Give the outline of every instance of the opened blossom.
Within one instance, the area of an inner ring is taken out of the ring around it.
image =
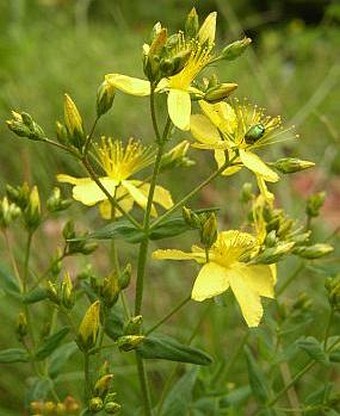
[[[124,147],[121,141],[103,137],[100,144],[96,147],[95,156],[99,164],[106,175],[98,178],[101,184],[106,190],[117,202],[122,209],[126,212],[130,211],[133,207],[134,203],[145,209],[147,205],[150,184],[136,179],[130,179],[130,177],[151,164],[154,160],[154,151],[149,147],[144,147],[139,141],[132,139],[129,140],[128,144]],[[57,177],[58,181],[73,185],[72,193],[74,199],[88,206],[92,206],[99,203],[101,215],[106,219],[121,215],[120,210],[112,210],[111,202],[109,201],[107,196],[94,180],[88,177],[82,178],[78,178],[64,174],[59,174]],[[152,216],[157,216],[156,203],[167,209],[172,208],[173,202],[169,191],[162,187],[157,185],[155,189],[151,213]]]
[[[203,265],[194,283],[191,296],[193,300],[202,301],[219,295],[231,289],[241,309],[242,314],[248,326],[253,327],[258,326],[263,315],[263,308],[261,302],[261,297],[274,298],[274,286],[276,282],[276,265],[254,264],[248,261],[258,252],[258,240],[250,234],[234,230],[218,233],[217,239],[208,252],[208,256],[204,249],[193,245],[191,253],[173,249],[163,250],[156,250],[153,254],[153,259],[164,260],[193,260]]]
[[[202,70],[214,60],[213,51],[216,27],[216,12],[212,12],[207,17],[201,26],[196,37],[188,39],[182,31],[177,34],[177,41],[171,51],[174,56],[182,52],[188,52],[188,57],[181,71],[172,76],[162,78],[156,87],[154,92],[161,93],[168,93],[167,102],[169,116],[175,126],[182,130],[189,130],[190,126],[191,104],[191,94],[202,98],[204,94],[199,89],[195,87],[194,82]],[[137,96],[148,96],[151,92],[151,84],[149,81],[120,74],[108,74],[105,78],[107,82],[115,88],[129,94]],[[150,49],[149,45],[144,45],[144,54],[147,55]]]

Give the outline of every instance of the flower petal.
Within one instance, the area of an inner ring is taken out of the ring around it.
[[[230,269],[228,274],[231,288],[240,306],[242,314],[246,322],[249,327],[257,327],[259,324],[263,315],[263,308],[261,302],[260,295],[249,286],[244,278],[244,273],[242,273],[237,269]]]
[[[226,291],[229,287],[229,282],[228,278],[227,269],[222,266],[218,264],[213,262],[209,262],[204,265],[200,271],[194,283],[191,296],[193,300],[200,301],[216,296]]]
[[[216,161],[219,169],[223,164],[224,164],[226,159],[225,152],[226,151],[219,150],[215,150],[214,155]],[[236,173],[240,170],[241,170],[242,166],[236,165],[238,166],[231,166],[225,169],[221,174],[224,176],[230,176]]]
[[[200,100],[199,104],[201,108],[204,113],[218,129],[224,133],[230,133],[234,131],[236,127],[237,120],[235,112],[233,108],[229,104],[225,102],[221,102],[213,104],[208,103],[204,100]]]
[[[190,130],[191,103],[190,94],[186,91],[175,89],[171,89],[169,92],[167,101],[168,105],[168,111],[170,118],[176,127],[182,130]]]
[[[274,298],[274,288],[275,280],[272,268],[268,265],[251,265],[249,266],[241,264],[238,267],[239,272],[243,274],[243,281],[255,292],[262,296],[270,298]]]
[[[275,198],[274,194],[269,191],[263,176],[256,175],[256,177],[259,189],[261,194],[265,200],[271,204],[272,204]]]
[[[206,257],[204,253],[198,253],[194,252],[190,253],[184,252],[180,250],[173,249],[159,250],[161,249],[154,251],[152,254],[152,258],[158,260],[194,260],[199,261]]]
[[[217,12],[211,12],[207,17],[201,26],[198,33],[198,38],[201,44],[203,44],[207,41],[210,47],[214,43],[216,30],[216,24]]]
[[[240,157],[242,162],[245,166],[256,174],[263,177],[263,179],[269,182],[276,182],[279,180],[279,176],[271,169],[255,154],[251,152],[240,149],[239,151]]]
[[[119,205],[125,212],[129,212],[133,207],[134,201],[130,194],[125,190],[121,187],[119,187],[117,192],[116,193],[116,197],[118,201]],[[102,218],[109,220],[112,219],[112,206],[109,200],[105,200],[100,203],[99,208]],[[122,216],[121,212],[117,209],[115,209],[114,215],[115,219]],[[124,195],[123,199],[122,197],[119,201],[120,193]]]
[[[146,209],[148,199],[146,191],[141,188],[143,187],[138,187],[134,185],[133,181],[126,180],[122,181],[122,186],[128,191],[131,196],[136,202],[139,205],[144,209]],[[151,211],[151,215],[153,216],[157,216],[157,212],[154,206],[152,206]]]
[[[195,139],[202,143],[213,144],[221,141],[221,137],[217,129],[207,117],[201,114],[195,114],[191,116],[190,122],[190,126],[191,132]]]
[[[67,175],[57,175],[58,182],[70,183],[74,185],[72,192],[74,199],[88,206],[91,206],[99,202],[104,200],[108,198],[105,194],[92,179],[88,178],[75,178],[71,176]],[[109,177],[103,177],[98,179],[101,183],[111,195],[114,195],[115,190],[117,186],[117,182]]]
[[[170,192],[166,189],[158,185],[156,185],[154,193],[153,203],[154,202],[162,206],[166,209],[169,209],[174,205]],[[142,181],[136,180],[130,180],[129,183],[132,184],[142,191],[145,196],[148,197],[149,190],[150,188],[150,184],[148,183],[143,183]]]
[[[107,74],[104,79],[111,85],[125,93],[137,96],[149,96],[151,91],[150,86],[150,82],[148,81],[119,74]]]

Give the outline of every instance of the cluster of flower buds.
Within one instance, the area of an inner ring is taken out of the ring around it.
[[[0,227],[4,229],[8,227],[11,224],[21,215],[21,211],[19,207],[14,203],[9,202],[8,198],[4,197],[0,202]]]
[[[77,235],[75,229],[74,222],[70,219],[65,225],[63,229],[63,236],[65,240],[66,245],[65,250],[66,255],[72,255],[80,253],[85,255],[89,255],[97,249],[98,245],[96,242],[90,241],[86,238],[87,234],[85,233],[81,235]]]
[[[65,210],[71,205],[72,201],[71,199],[64,199],[61,197],[61,193],[60,188],[56,187],[55,187],[52,192],[51,196],[47,199],[46,206],[49,212],[53,213],[55,212],[59,212]]]
[[[209,248],[213,245],[217,238],[217,218],[215,212],[208,212],[196,213],[187,207],[183,207],[182,212],[183,217],[185,221],[191,228],[199,230],[200,237],[201,243],[205,246],[203,247]]]
[[[120,274],[113,271],[107,276],[104,279],[100,280],[94,277],[91,278],[91,284],[92,288],[102,301],[106,308],[112,308],[117,301],[122,290],[124,290],[129,286],[131,278],[131,265],[127,264]]]
[[[76,341],[79,347],[83,351],[88,351],[94,347],[96,343],[100,326],[100,303],[98,300],[93,303],[90,306],[87,310],[83,318],[79,327]]]
[[[203,99],[207,102],[213,104],[222,101],[230,96],[237,88],[239,84],[233,83],[221,83],[215,74],[213,74],[208,78],[204,78],[202,83],[203,84],[199,86],[203,93]]]
[[[22,214],[22,218],[26,229],[32,232],[40,225],[42,219],[40,198],[38,188],[34,185],[31,190],[26,182],[21,186],[14,187],[7,185],[6,190],[8,200],[11,204],[11,209],[13,213],[14,209],[14,206],[17,206],[20,210]],[[18,214],[19,210],[15,210]]]
[[[67,396],[63,402],[43,401],[34,401],[30,403],[30,414],[33,416],[61,416],[74,415],[78,415],[80,410],[80,406],[78,402],[71,396]]]
[[[326,193],[324,192],[319,192],[317,193],[312,195],[308,198],[306,206],[306,213],[309,218],[318,217],[320,213],[320,209],[321,209],[325,201],[326,197]]]
[[[17,136],[21,137],[25,137],[31,140],[38,141],[43,140],[46,138],[45,134],[43,130],[32,118],[28,113],[24,112],[18,113],[12,110],[12,116],[13,116],[12,120],[7,120],[7,125],[10,130],[14,132]]]
[[[72,309],[75,303],[75,294],[74,285],[69,273],[65,272],[63,279],[59,285],[55,284],[48,280],[47,287],[47,291],[49,299],[54,303],[67,309]]]
[[[327,278],[325,283],[325,287],[327,291],[329,302],[334,311],[340,312],[340,274],[335,275],[337,276]]]

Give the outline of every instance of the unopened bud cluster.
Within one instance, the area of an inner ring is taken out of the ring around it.
[[[96,242],[90,241],[86,238],[87,234],[88,233],[84,233],[80,235],[76,234],[74,222],[70,219],[65,225],[62,232],[65,240],[66,246],[65,251],[67,255],[71,255],[79,253],[86,255],[93,253],[97,249],[98,245]]]
[[[80,411],[80,406],[78,402],[71,396],[67,396],[63,402],[43,401],[34,401],[30,403],[30,414],[33,416],[39,416],[43,415],[50,416],[61,416],[74,415],[78,415]]]
[[[25,137],[31,140],[37,141],[44,140],[46,136],[43,130],[32,118],[28,113],[24,112],[20,113],[12,111],[13,118],[6,122],[9,129],[14,132],[17,136],[21,137]]]
[[[208,212],[196,213],[187,207],[183,207],[182,211],[182,215],[185,221],[190,227],[199,231],[201,243],[207,248],[209,248],[213,245],[217,238],[217,218],[215,212]]]

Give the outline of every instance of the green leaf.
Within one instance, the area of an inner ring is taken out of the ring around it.
[[[327,356],[327,355],[323,349],[323,345],[315,338],[310,336],[303,339],[300,339],[296,341],[299,348],[304,350],[312,359],[322,364],[329,364],[329,360]]]
[[[29,360],[29,356],[26,350],[25,349],[15,348],[10,348],[12,349],[1,350],[0,353],[0,363],[9,363],[24,362],[28,362]]]
[[[46,398],[53,387],[53,381],[48,377],[44,377],[40,378],[35,378],[30,390],[29,389],[28,396],[28,401],[30,402],[38,400],[38,401],[46,399]]]
[[[73,341],[62,345],[53,352],[50,357],[49,364],[49,374],[51,378],[55,378],[60,372],[62,368],[70,358],[75,352],[79,351],[77,344]]]
[[[253,356],[251,350],[246,346],[244,349],[246,357],[248,372],[250,386],[255,397],[258,401],[264,404],[270,399],[270,390],[267,383],[266,375],[265,375]]]
[[[0,266],[0,287],[8,294],[14,295],[18,296],[20,293],[20,288],[16,279],[14,275],[12,274],[6,269],[1,265]]]
[[[62,329],[50,336],[46,338],[42,346],[36,351],[35,358],[38,360],[42,360],[46,358],[52,354],[52,352],[56,350],[60,343],[63,339],[68,333],[70,329],[69,327],[63,327]]]
[[[102,240],[122,239],[128,242],[133,243],[139,243],[145,239],[145,234],[132,225],[126,220],[120,220],[109,224],[104,227],[97,230],[89,234],[87,238]]]
[[[190,363],[198,365],[210,365],[213,361],[212,357],[203,351],[180,343],[176,340],[167,336],[160,335],[158,336],[146,337],[144,340],[136,349],[137,354],[146,359],[162,359],[166,360]]]
[[[227,395],[221,398],[220,403],[221,408],[225,407],[231,407],[235,406],[239,408],[240,408],[240,404],[246,400],[250,395],[251,394],[251,390],[249,386],[247,385],[248,386],[243,386],[235,389],[227,393]]]
[[[193,368],[183,375],[172,388],[165,400],[162,413],[165,416],[175,416],[188,414],[188,410],[190,405],[192,401],[192,395],[196,380],[197,376],[197,368]]]
[[[110,313],[106,317],[104,330],[106,334],[107,335],[112,339],[115,341],[120,337],[124,335],[124,320],[121,313],[115,308],[110,311]]]
[[[184,220],[182,217],[176,217],[162,222],[155,227],[151,229],[149,236],[150,240],[159,240],[165,238],[176,236],[192,230],[188,224]]]
[[[338,362],[339,364],[340,360],[340,349],[336,349],[336,350],[331,351],[329,355],[329,360],[332,362]]]
[[[23,296],[23,302],[26,304],[30,304],[39,302],[47,298],[48,298],[48,292],[46,288],[39,287],[29,292]]]

